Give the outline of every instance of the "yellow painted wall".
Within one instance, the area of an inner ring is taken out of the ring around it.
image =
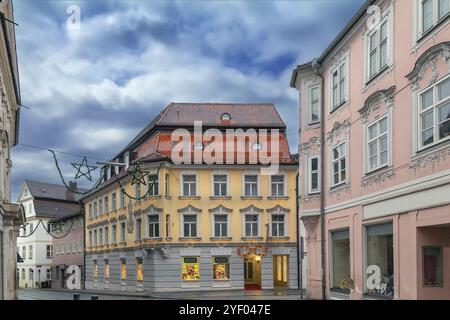
[[[160,197],[153,197],[139,201],[131,200],[133,211],[146,208],[152,204],[157,207],[163,209],[161,220],[161,230],[162,241],[147,240],[141,243],[135,241],[135,233],[130,234],[126,233],[126,244],[120,244],[113,247],[137,247],[144,243],[181,243],[185,244],[196,243],[242,243],[243,229],[243,222],[240,210],[252,205],[263,210],[261,222],[261,235],[265,240],[259,242],[266,241],[266,229],[265,224],[270,222],[269,214],[266,210],[278,205],[291,210],[287,215],[288,221],[288,240],[273,240],[279,242],[296,243],[296,171],[294,167],[280,169],[280,173],[285,173],[286,189],[287,198],[277,199],[270,199],[270,176],[259,175],[259,192],[262,199],[240,199],[243,194],[243,173],[259,172],[258,168],[250,170],[244,169],[227,169],[213,170],[206,167],[195,169],[185,169],[162,167],[159,174],[160,179],[159,188]],[[111,187],[100,191],[84,200],[86,222],[86,226],[107,220],[124,214],[128,215],[128,208],[120,209],[120,189],[117,183]],[[189,205],[202,210],[199,216],[199,236],[202,240],[180,240],[180,214],[178,210]],[[211,214],[208,210],[220,205],[233,210],[230,217],[230,231],[232,240],[212,240]],[[198,193],[199,199],[180,199],[180,180],[183,172],[197,172]],[[209,199],[212,194],[212,173],[218,171],[228,173],[228,192],[232,199]],[[103,197],[108,193],[109,203],[108,213],[89,220],[89,205]],[[170,214],[171,224],[171,240],[165,239],[165,218],[166,214]],[[125,185],[128,194],[135,196],[135,186],[128,181]],[[116,205],[118,209],[111,213],[111,206],[112,192],[116,192]],[[165,194],[164,179],[167,172],[169,176],[169,195]],[[145,239],[145,229],[146,219],[142,216],[142,235]],[[86,240],[88,251],[94,248],[89,248],[89,229],[86,229]],[[120,241],[120,226],[117,222],[117,241]],[[103,250],[113,246],[98,247],[94,250]],[[147,191],[143,185],[140,190],[142,195]],[[127,196],[125,200],[127,206],[130,200]],[[113,228],[109,225],[110,233]],[[108,241],[112,239],[111,234]]]

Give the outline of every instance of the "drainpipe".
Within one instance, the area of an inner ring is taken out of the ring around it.
[[[324,198],[324,155],[325,136],[324,119],[325,112],[324,103],[324,80],[322,75],[319,70],[321,67],[320,63],[316,59],[312,62],[312,66],[316,75],[321,78],[321,103],[320,126],[320,186],[321,190],[320,195],[320,223],[321,245],[321,251],[322,287],[322,300],[326,300],[326,271],[325,248],[325,221]]]
[[[298,268],[297,269],[298,273],[297,277],[298,283],[298,287],[300,291],[300,299],[303,300],[303,290],[302,286],[303,280],[302,274],[303,266],[303,242],[301,238],[301,233],[299,217],[299,172],[296,174],[296,209],[297,241],[297,264]],[[299,170],[299,165],[298,163],[297,168],[298,172]]]

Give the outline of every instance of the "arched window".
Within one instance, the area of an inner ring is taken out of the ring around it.
[[[231,117],[229,113],[224,113],[222,114],[220,119],[223,120],[231,120]]]

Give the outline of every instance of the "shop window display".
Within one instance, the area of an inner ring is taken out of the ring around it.
[[[331,275],[331,290],[345,293],[349,293],[353,286],[353,282],[350,276],[350,244],[349,229],[332,232],[331,236],[332,242],[332,252]]]
[[[200,279],[199,266],[199,258],[197,257],[184,257],[182,261],[182,280],[187,281],[193,281],[198,280]]]
[[[213,257],[213,279],[216,280],[229,280],[230,278],[229,263],[229,258],[227,257]]]
[[[394,280],[393,243],[393,232],[392,223],[387,223],[385,224],[371,225],[366,227],[366,294],[369,295],[392,298],[394,295]]]

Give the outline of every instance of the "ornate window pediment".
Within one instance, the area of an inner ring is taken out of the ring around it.
[[[289,213],[290,211],[290,209],[282,207],[283,206],[278,205],[272,208],[268,209],[267,210],[268,213],[280,214]]]
[[[178,210],[179,213],[188,214],[196,214],[201,212],[202,210],[198,208],[196,208],[190,205],[187,205],[189,206],[179,209]]]
[[[414,91],[420,87],[420,83],[423,79],[425,72],[427,68],[431,68],[432,72],[430,80],[427,86],[433,84],[437,81],[439,77],[439,73],[437,69],[437,63],[438,59],[442,59],[449,67],[449,73],[450,71],[450,42],[442,42],[430,48],[421,55],[417,60],[413,70],[405,77],[410,81]]]
[[[258,208],[253,205],[251,205],[243,209],[240,209],[241,214],[242,213],[255,214],[263,212],[263,209]]]
[[[367,123],[370,114],[380,109],[382,103],[386,104],[388,108],[389,107],[393,106],[394,95],[396,90],[396,85],[384,90],[379,90],[371,94],[366,100],[363,107],[357,111],[362,115],[363,123]]]
[[[216,207],[208,210],[211,213],[222,214],[229,213],[230,213],[234,210],[225,207],[221,205],[220,205]]]

